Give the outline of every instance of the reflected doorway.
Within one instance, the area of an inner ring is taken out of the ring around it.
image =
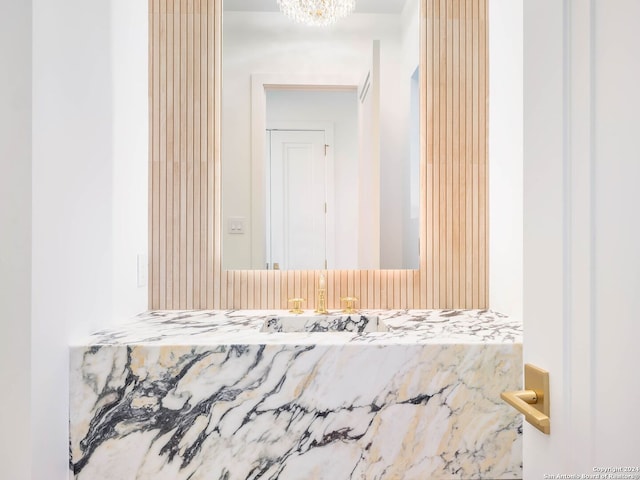
[[[269,129],[267,133],[267,168],[269,183],[267,203],[268,207],[266,227],[267,239],[267,269],[303,270],[326,269],[329,262],[327,248],[329,226],[327,220],[328,208],[327,183],[328,162],[327,155],[328,151],[327,133],[324,129],[318,130]]]
[[[362,213],[360,199],[362,179],[359,170],[361,166],[361,134],[360,127],[361,105],[358,88],[354,85],[330,88],[309,86],[289,88],[277,87],[265,88],[265,123],[267,134],[264,152],[265,192],[265,229],[267,269],[333,269],[345,266],[357,267],[361,237],[358,220]],[[367,206],[378,213],[372,201]]]

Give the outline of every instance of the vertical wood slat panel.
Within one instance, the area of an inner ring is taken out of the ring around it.
[[[483,308],[488,306],[488,198],[487,105],[488,97],[487,4],[486,0],[426,0],[425,54],[426,122],[426,171],[423,175],[426,186],[425,211],[426,228],[420,231],[426,235],[425,256],[428,265],[421,266],[421,291],[425,291],[429,308]]]
[[[221,29],[221,0],[149,0],[150,195],[150,308],[288,308],[287,299],[297,295],[307,299],[306,306],[314,308],[319,271],[287,272],[223,271],[221,267],[221,180],[220,149]],[[340,296],[358,296],[361,308],[485,308],[488,300],[487,99],[488,90],[486,0],[421,0],[421,112],[421,149],[425,158],[421,167],[420,265],[418,271],[337,271],[327,273],[328,308],[340,308]]]
[[[164,19],[166,23],[166,135],[166,163],[165,167],[166,175],[166,218],[165,222],[166,234],[166,250],[161,252],[166,260],[165,268],[166,272],[165,281],[163,286],[165,293],[165,304],[170,309],[173,305],[173,258],[171,254],[173,250],[173,194],[174,182],[173,173],[175,156],[174,149],[175,144],[173,135],[174,123],[174,23],[172,15],[166,15]],[[174,13],[173,0],[166,0],[166,14]]]
[[[441,26],[440,15],[441,2],[438,0],[434,0],[433,23],[434,23],[433,40],[431,48],[433,52],[433,87],[432,85],[434,98],[433,111],[433,139],[434,143],[432,164],[433,166],[433,191],[432,195],[433,199],[432,207],[433,219],[432,230],[426,234],[433,238],[433,255],[432,259],[434,272],[432,285],[433,291],[433,308],[440,308],[440,286],[441,282],[440,275],[440,238],[441,234],[440,211],[440,159],[441,137],[440,132],[442,125],[440,110],[440,92],[441,88],[440,67],[441,58],[440,47]]]
[[[466,53],[466,83],[465,88],[466,114],[466,135],[465,172],[467,184],[466,193],[465,218],[466,227],[465,252],[465,275],[466,279],[465,292],[465,303],[469,305],[473,304],[472,292],[473,288],[473,227],[472,216],[473,194],[472,164],[473,140],[473,91],[472,87],[473,81],[473,64],[472,60],[473,54],[472,41],[473,37],[472,26],[472,6],[474,0],[466,0],[466,16],[465,20],[466,28],[466,43],[465,47]]]
[[[186,167],[187,145],[188,141],[186,128],[187,124],[187,98],[186,94],[187,88],[186,66],[188,53],[187,48],[187,20],[186,0],[180,0],[180,12],[179,16],[180,28],[180,64],[174,68],[179,69],[180,87],[178,93],[180,100],[180,114],[178,138],[179,150],[179,167],[178,180],[180,188],[178,220],[179,220],[178,250],[179,262],[178,279],[179,283],[178,288],[178,305],[186,309],[186,287],[187,283],[186,256],[186,229],[187,217],[186,213],[187,181]]]
[[[150,43],[151,49],[149,57],[151,65],[150,85],[151,91],[150,104],[153,110],[152,120],[150,124],[150,133],[151,137],[150,152],[152,161],[150,175],[150,191],[153,192],[150,204],[152,209],[151,221],[152,229],[150,237],[151,243],[150,268],[150,297],[152,302],[160,303],[160,285],[163,280],[159,271],[159,258],[161,254],[160,246],[159,217],[159,207],[160,203],[159,184],[160,159],[158,146],[160,141],[159,128],[159,101],[160,97],[159,86],[160,71],[159,60],[159,21],[160,17],[159,0],[152,0],[152,14],[150,22],[151,39]]]
[[[453,278],[454,274],[453,269],[453,213],[453,165],[455,161],[453,157],[453,98],[454,94],[453,73],[453,13],[454,0],[447,0],[445,40],[446,44],[446,69],[445,73],[447,78],[446,87],[446,172],[445,180],[446,188],[445,202],[446,220],[446,228],[445,243],[446,247],[445,274],[445,305],[453,305]]]
[[[157,264],[159,279],[166,278],[166,241],[167,237],[166,222],[166,199],[167,195],[166,186],[166,135],[159,134],[156,143],[159,158],[158,179],[159,199],[158,206],[159,210],[158,223],[159,234]],[[167,122],[167,97],[166,93],[167,87],[167,65],[166,0],[159,0],[158,31],[158,52],[153,52],[158,54],[159,115],[158,124],[158,132],[166,132]],[[166,303],[166,282],[160,282],[158,292],[160,303]]]
[[[450,304],[455,308],[460,308],[459,294],[460,290],[459,285],[460,269],[459,254],[460,214],[459,209],[460,187],[460,155],[459,146],[460,140],[459,119],[459,102],[460,92],[459,73],[460,49],[459,38],[460,0],[453,0],[450,38],[452,61],[451,73],[452,77],[452,83],[451,138],[452,145],[451,154],[452,169],[451,186],[451,211],[452,226],[450,247],[451,255],[451,293]]]
[[[181,163],[180,159],[181,145],[179,133],[181,126],[181,107],[180,86],[181,76],[180,72],[181,58],[181,18],[180,0],[172,0],[173,11],[173,80],[172,84],[173,88],[173,127],[171,131],[166,133],[171,135],[173,143],[173,152],[172,175],[173,180],[172,193],[172,218],[169,219],[172,225],[172,249],[167,252],[172,260],[171,278],[167,280],[167,287],[172,289],[172,302],[162,308],[179,308],[180,290],[180,209],[181,188],[180,179]]]
[[[479,285],[479,304],[488,305],[488,284],[489,278],[488,255],[489,244],[488,237],[488,163],[488,94],[488,50],[487,31],[488,11],[487,0],[480,0],[479,25],[479,55],[480,61],[479,95],[480,99],[479,124],[480,130],[479,134],[480,144],[479,148],[480,160],[479,187],[480,191],[479,206],[480,211],[479,216],[479,251],[480,263],[479,268],[480,272]]]
[[[433,137],[432,133],[433,119],[433,93],[431,72],[433,71],[432,64],[433,56],[431,48],[426,47],[432,43],[433,31],[433,2],[422,0],[420,7],[420,42],[425,52],[420,55],[420,68],[419,73],[420,89],[423,93],[420,97],[420,150],[425,157],[420,163],[420,173],[422,180],[420,184],[420,211],[425,213],[420,217],[419,231],[423,233],[432,230],[432,195],[433,173],[432,167],[433,151]],[[419,274],[414,277],[414,296],[415,302],[408,305],[424,308],[433,303],[433,298],[431,286],[433,282],[433,273],[432,268],[433,260],[432,241],[430,235],[420,234],[420,255]]]
[[[439,61],[440,85],[440,152],[438,163],[440,169],[439,184],[440,237],[439,272],[439,298],[441,309],[447,304],[448,273],[447,266],[447,255],[448,251],[447,238],[448,217],[447,212],[448,207],[447,196],[447,171],[450,165],[447,150],[448,145],[447,136],[449,128],[447,110],[447,100],[449,91],[447,83],[449,79],[448,68],[447,15],[449,0],[440,0],[440,47],[439,51],[440,57]]]
[[[216,194],[216,183],[215,179],[216,165],[212,161],[215,157],[215,144],[214,113],[211,107],[213,103],[217,86],[215,74],[215,48],[216,42],[214,24],[211,18],[215,11],[211,1],[207,0],[207,15],[206,19],[207,41],[207,97],[206,117],[207,121],[207,192],[206,235],[207,241],[206,250],[207,254],[206,259],[207,292],[206,303],[206,308],[219,308],[219,300],[216,306],[215,301],[219,298],[220,278],[215,277],[216,248],[213,240],[215,233],[215,218],[214,213],[218,198]]]
[[[479,34],[478,25],[478,14],[479,0],[472,2],[472,76],[473,80],[472,85],[472,107],[473,111],[472,124],[472,143],[473,147],[472,154],[472,212],[471,212],[472,224],[472,303],[477,303],[479,290],[478,285],[479,262],[478,253],[479,238],[478,235],[479,230],[478,219],[479,212],[478,207],[479,190],[478,177],[479,151],[479,128],[478,119],[479,105],[478,74],[479,70],[478,47],[478,38]]]
[[[194,177],[194,160],[193,156],[194,150],[194,34],[194,18],[193,0],[186,0],[187,5],[186,26],[186,71],[185,75],[186,87],[186,123],[185,127],[186,137],[186,192],[185,253],[185,259],[186,281],[184,297],[186,301],[184,306],[188,309],[193,309],[193,285],[194,259],[193,255],[194,235],[193,221],[194,213],[193,191]]]
[[[207,155],[208,143],[207,113],[206,102],[208,98],[208,90],[207,86],[208,78],[208,50],[207,46],[208,38],[207,20],[208,10],[207,0],[201,0],[200,29],[200,72],[201,76],[200,83],[200,95],[201,101],[200,118],[200,201],[201,204],[200,215],[200,299],[197,308],[206,308],[207,302],[207,267],[208,263],[207,258],[207,205],[208,193],[207,189],[208,167]]]
[[[225,291],[215,292],[218,287],[222,288],[225,283],[221,281],[223,277],[221,257],[221,244],[219,240],[222,234],[221,225],[221,190],[222,186],[221,175],[221,92],[222,70],[222,0],[210,0],[209,5],[213,4],[213,42],[214,46],[213,57],[213,135],[213,157],[208,160],[214,163],[214,182],[213,186],[215,201],[213,208],[214,225],[213,238],[208,239],[214,246],[214,253],[213,264],[214,272],[213,279],[214,285],[213,308],[222,308],[221,300]]]
[[[149,61],[148,90],[149,118],[148,116],[149,132],[148,144],[149,156],[148,199],[149,208],[148,209],[148,273],[149,277],[148,286],[148,300],[149,308],[159,304],[159,300],[154,295],[154,283],[160,281],[160,277],[153,271],[153,258],[156,253],[154,245],[156,238],[156,234],[154,231],[155,225],[153,216],[155,212],[153,204],[156,194],[153,185],[154,163],[156,160],[153,147],[153,124],[156,111],[153,107],[154,94],[153,83],[155,76],[153,57],[154,49],[154,38],[153,25],[155,13],[155,7],[154,0],[149,0],[148,5],[149,12],[148,17],[149,32],[148,33],[148,57]]]
[[[211,177],[214,169],[213,132],[215,74],[213,61],[215,49],[210,47],[214,31],[213,0],[150,0],[149,56],[150,60],[150,216],[150,308],[204,308],[213,302],[213,292],[209,293],[214,254],[213,235],[213,182]]]
[[[193,283],[192,308],[198,308],[200,304],[200,269],[201,265],[200,254],[200,223],[201,207],[207,207],[200,202],[201,168],[200,154],[202,141],[201,136],[201,121],[200,72],[201,26],[200,19],[201,13],[200,0],[194,0],[193,11],[194,11],[193,30],[193,142],[193,217],[192,221],[193,235]]]
[[[460,197],[458,202],[459,214],[459,240],[458,244],[459,256],[459,284],[458,301],[460,306],[466,305],[465,293],[466,289],[466,200],[467,189],[466,168],[466,149],[467,145],[466,130],[466,45],[466,0],[460,0],[459,10],[460,14],[459,23],[459,90],[458,92],[459,104],[459,191]]]

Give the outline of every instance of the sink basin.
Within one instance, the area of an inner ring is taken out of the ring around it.
[[[290,314],[288,315],[270,316],[265,320],[261,329],[262,332],[346,332],[355,333],[378,332],[388,331],[387,326],[374,315],[350,314],[331,314],[325,315],[297,314]]]

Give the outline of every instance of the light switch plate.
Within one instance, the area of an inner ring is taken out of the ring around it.
[[[228,234],[245,234],[245,217],[228,217]]]

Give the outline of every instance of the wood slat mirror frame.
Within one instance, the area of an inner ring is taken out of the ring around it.
[[[306,297],[305,308],[314,308],[319,271],[224,271],[221,267],[221,165],[220,132],[222,0],[149,0],[149,123],[150,138],[149,199],[149,309],[285,309],[290,297]],[[359,297],[359,308],[392,309],[486,308],[488,303],[488,153],[487,149],[488,85],[487,0],[420,0],[421,175],[420,202],[420,262],[418,270],[335,270],[326,272],[328,308],[339,308],[342,295]]]

